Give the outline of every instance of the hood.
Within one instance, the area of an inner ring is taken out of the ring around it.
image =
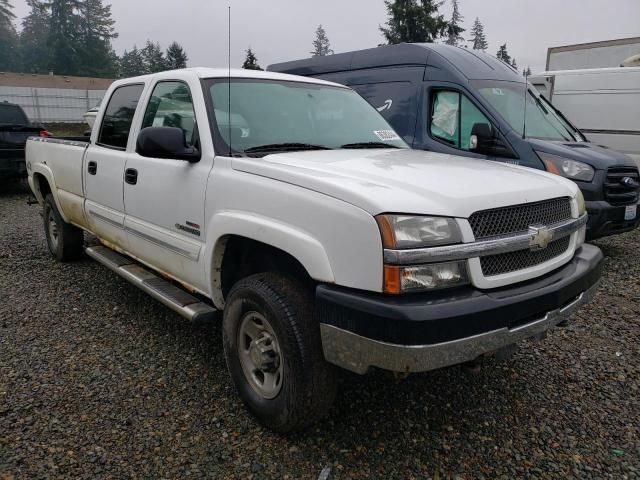
[[[633,159],[623,153],[601,146],[588,142],[579,142],[551,141],[529,138],[527,140],[535,151],[536,150],[556,155],[583,162],[593,167],[597,170],[605,170],[611,167],[635,167],[637,166]]]
[[[541,171],[507,164],[416,150],[338,150],[284,153],[269,155],[262,158],[233,158],[233,169],[278,180],[322,193],[355,205],[374,215],[385,213],[423,214],[467,218],[475,211],[566,196],[575,196],[578,186],[564,178]]]

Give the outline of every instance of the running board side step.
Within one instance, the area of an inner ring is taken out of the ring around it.
[[[195,321],[206,321],[215,319],[217,310],[213,307],[139,265],[132,259],[103,246],[92,246],[85,249],[87,255],[105,266],[188,320]]]

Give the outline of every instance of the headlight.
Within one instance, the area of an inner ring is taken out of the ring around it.
[[[585,202],[584,197],[581,191],[578,191],[576,197],[577,204],[578,208],[578,215],[581,216],[586,213],[586,206]]]
[[[404,215],[380,215],[375,217],[380,229],[384,248],[391,249],[407,249],[457,243],[461,242],[461,235],[457,224],[454,219],[442,217],[414,216]]]
[[[384,292],[394,294],[441,289],[464,285],[469,283],[465,261],[440,263],[404,267],[387,265],[384,266]]]
[[[544,152],[536,151],[537,154],[544,163],[549,172],[574,180],[587,181],[591,181],[595,175],[595,171],[591,166],[582,162],[565,158]]]

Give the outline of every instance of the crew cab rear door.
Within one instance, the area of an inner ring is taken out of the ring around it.
[[[126,235],[124,229],[124,210],[123,189],[125,164],[127,159],[131,128],[145,84],[131,84],[117,87],[108,100],[97,130],[92,134],[92,141],[87,151],[83,165],[86,191],[85,211],[92,231],[99,237],[124,250],[127,249]]]
[[[208,134],[208,121],[201,87],[198,81],[189,77],[181,79],[177,78],[159,79],[150,86],[140,123],[136,121],[136,136],[146,127],[170,127],[182,129],[188,147],[194,147],[201,152],[200,160],[192,162],[169,158],[158,158],[140,155],[136,150],[127,158],[125,170],[124,199],[126,216],[125,223],[131,254],[149,265],[198,288],[204,284],[204,272],[200,260],[205,240],[205,222],[204,213],[205,195],[208,177],[213,165],[213,153]],[[206,142],[202,141],[206,133]]]

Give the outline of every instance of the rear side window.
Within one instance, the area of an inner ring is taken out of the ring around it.
[[[97,143],[100,145],[121,150],[125,150],[127,145],[129,135],[134,115],[144,87],[144,85],[130,85],[117,88],[109,100],[102,123]]]
[[[19,106],[15,105],[9,105],[0,103],[0,124],[21,125],[25,125],[29,123],[27,118],[23,111]]]

